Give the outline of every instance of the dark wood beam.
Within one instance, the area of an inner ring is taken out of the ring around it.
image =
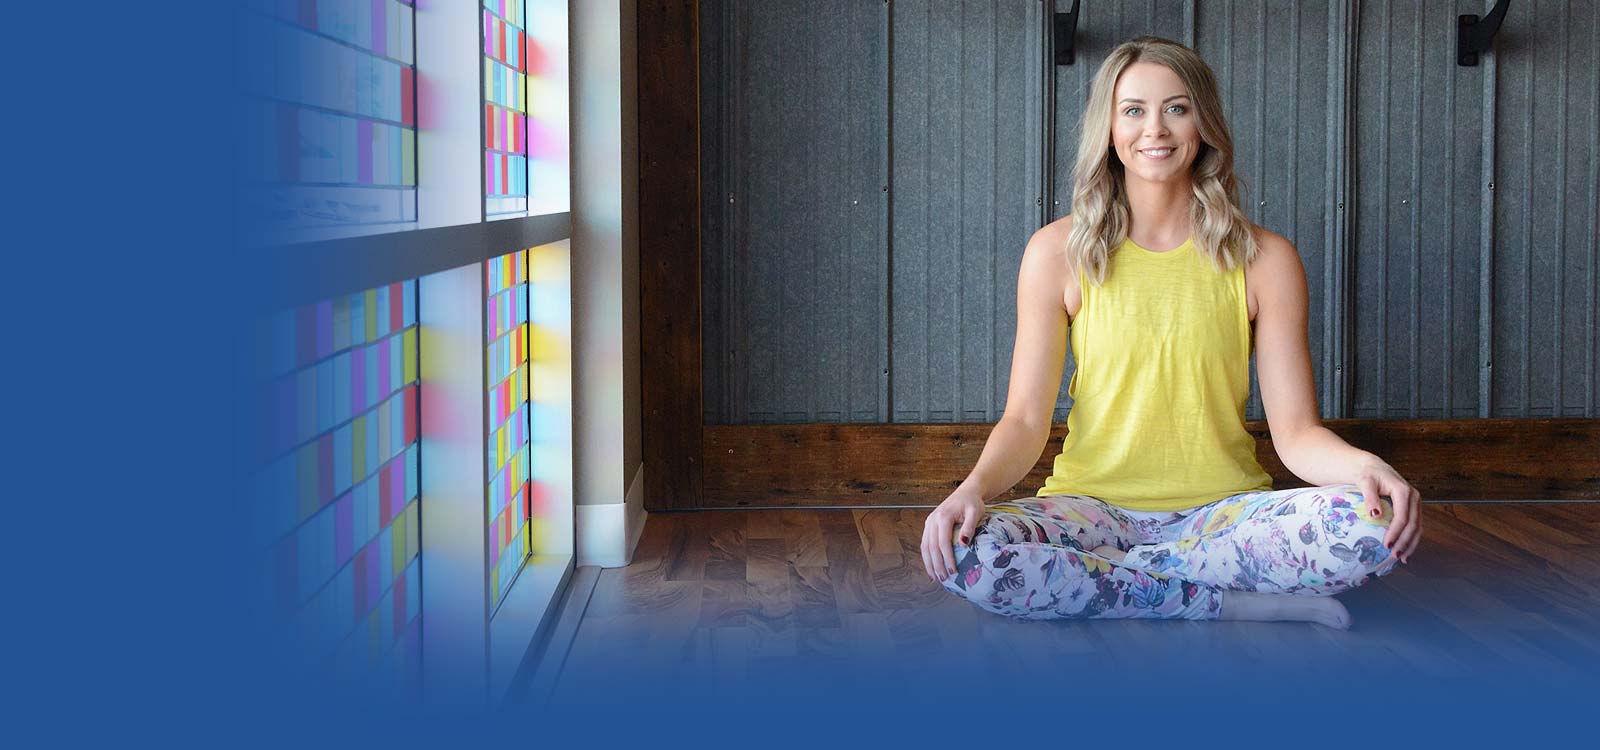
[[[701,506],[701,473],[698,451],[702,427],[699,144],[698,37],[697,2],[645,0],[637,5],[637,52],[639,183],[641,387],[645,507],[650,511]]]
[[[855,506],[936,505],[964,479],[976,462],[993,425],[978,423],[904,424],[820,424],[708,425],[704,427],[704,507]],[[1354,446],[1373,452],[1391,464],[1429,500],[1600,500],[1600,419],[1495,419],[1439,420],[1324,419],[1324,424]],[[1257,439],[1257,458],[1279,489],[1307,485],[1288,472],[1275,454],[1265,420],[1246,422],[1246,427]],[[1067,429],[1057,423],[1035,469],[1005,495],[1031,495],[1045,482]]]

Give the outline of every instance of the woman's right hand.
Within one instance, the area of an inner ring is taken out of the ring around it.
[[[964,545],[970,545],[977,525],[984,512],[985,503],[979,494],[963,486],[958,488],[930,513],[926,520],[921,548],[925,571],[931,580],[941,581],[956,572],[956,561],[953,549],[954,540],[958,535]],[[959,525],[959,534],[955,532]]]

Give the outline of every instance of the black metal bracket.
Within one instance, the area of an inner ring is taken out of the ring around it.
[[[1074,64],[1075,59],[1074,48],[1075,34],[1079,16],[1079,0],[1073,0],[1071,11],[1066,13],[1058,12],[1054,13],[1053,36],[1054,48],[1054,61],[1057,66]]]
[[[1479,54],[1491,51],[1493,38],[1499,29],[1510,4],[1510,0],[1498,0],[1495,6],[1485,18],[1470,14],[1458,16],[1458,33],[1457,62],[1458,66],[1477,66]]]

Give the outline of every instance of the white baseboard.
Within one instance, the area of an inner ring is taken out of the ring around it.
[[[577,566],[623,567],[629,564],[648,516],[643,507],[643,479],[644,467],[642,463],[629,486],[623,502],[576,506]]]

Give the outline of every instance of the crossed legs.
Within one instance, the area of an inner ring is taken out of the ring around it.
[[[1337,628],[1349,627],[1349,613],[1331,596],[1391,570],[1397,561],[1380,542],[1390,511],[1374,522],[1360,517],[1361,497],[1356,485],[1342,484],[1239,494],[1194,509],[1172,512],[1133,512],[1085,495],[1061,495],[1022,499],[989,505],[970,546],[955,540],[958,573],[943,581],[946,589],[991,612],[1029,619],[1083,618],[1278,619],[1319,621]]]

